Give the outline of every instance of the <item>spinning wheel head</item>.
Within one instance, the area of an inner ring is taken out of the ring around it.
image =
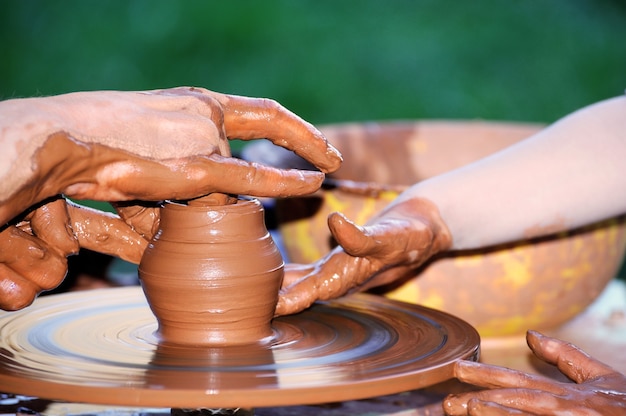
[[[163,343],[159,341],[156,322],[141,290],[135,287],[77,292],[40,298],[27,310],[0,314],[0,391],[60,400],[131,406],[193,408],[210,407],[266,407],[321,403],[365,398],[422,388],[452,378],[453,364],[459,359],[477,359],[480,336],[466,323],[445,313],[369,295],[359,295],[316,305],[301,314],[274,319],[271,337],[264,343],[218,347],[199,347]]]

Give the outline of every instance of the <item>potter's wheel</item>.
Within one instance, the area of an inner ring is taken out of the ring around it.
[[[316,305],[303,313],[273,320],[274,336],[259,345],[204,349],[160,345],[154,334],[157,324],[139,287],[68,293],[40,298],[31,306],[20,312],[0,312],[0,391],[68,401],[130,406],[195,408],[202,407],[257,407],[323,403],[373,397],[421,388],[452,378],[453,363],[460,359],[477,359],[480,337],[470,325],[448,314],[375,296],[361,294]]]

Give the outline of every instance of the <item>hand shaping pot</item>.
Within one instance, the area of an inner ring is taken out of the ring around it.
[[[477,328],[483,337],[522,334],[529,328],[540,330],[554,328],[575,316],[593,301],[616,274],[623,258],[626,242],[624,219],[618,218],[578,230],[550,237],[483,250],[450,254],[436,259],[423,266],[412,279],[387,290],[389,297],[446,311],[464,319]],[[540,129],[540,125],[463,121],[422,121],[333,125],[320,128],[326,136],[344,155],[344,164],[333,177],[339,180],[338,186],[323,190],[312,197],[277,200],[277,216],[289,261],[299,263],[315,262],[333,247],[326,221],[328,214],[334,211],[341,211],[357,223],[362,224],[397,196],[398,189],[479,159],[529,136]],[[273,163],[297,168],[303,162],[286,153],[273,153]],[[265,152],[276,151],[261,148],[247,150],[249,158],[266,158]],[[355,181],[342,185],[341,180]]]
[[[271,322],[278,299],[278,293],[283,276],[283,259],[265,226],[263,208],[258,200],[239,200],[234,204],[209,206],[168,203],[161,209],[160,229],[144,253],[139,268],[140,281],[147,299],[159,325],[158,335],[163,343],[214,346],[258,343],[273,336]]]

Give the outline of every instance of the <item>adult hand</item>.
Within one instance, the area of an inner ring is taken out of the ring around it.
[[[0,233],[0,276],[0,308],[6,310],[17,310],[29,305],[41,291],[53,289],[63,281],[67,271],[67,261],[66,257],[78,253],[80,247],[119,257],[137,263],[149,242],[121,219],[115,215],[77,205],[60,197],[47,201],[26,214],[19,222],[5,227]]]
[[[334,171],[340,166],[341,156],[326,140],[318,130],[272,100],[225,95],[197,88],[176,88],[167,90],[143,92],[122,92],[110,91],[77,93],[48,97],[0,102],[0,123],[4,153],[0,158],[0,196],[0,224],[4,224],[31,206],[47,198],[60,194],[75,198],[109,201],[155,201],[167,199],[192,199],[212,193],[240,194],[264,197],[282,197],[308,194],[318,189],[325,175],[321,172],[278,169],[231,158],[227,140],[265,138],[296,153],[324,172]]]
[[[143,249],[158,227],[158,210],[144,202],[168,199],[192,199],[214,193],[276,197],[308,194],[318,189],[326,172],[334,171],[341,164],[341,156],[314,127],[271,100],[224,95],[198,88],[177,88],[150,92],[126,92],[104,91],[0,102],[0,138],[4,150],[0,157],[0,225],[0,244],[8,248],[0,256],[0,308],[18,309],[28,305],[41,290],[53,288],[63,279],[66,271],[66,255],[75,254],[81,246],[139,263]],[[300,155],[323,172],[282,170],[231,158],[227,140],[232,138],[245,140],[265,138]],[[82,199],[113,201],[121,217],[78,208],[57,198],[61,195]]]
[[[308,307],[317,300],[327,300],[341,296],[352,290],[363,290],[371,287],[388,283],[403,276],[414,270],[433,255],[449,248],[451,244],[451,237],[436,208],[430,201],[418,198],[411,198],[392,204],[364,226],[357,226],[340,213],[330,214],[328,222],[331,233],[339,245],[322,259],[312,265],[287,265],[275,315],[284,315],[298,312]]]
[[[626,376],[591,357],[572,344],[529,331],[527,335],[527,342],[532,351],[541,359],[555,366],[575,383],[561,382],[541,376],[527,374],[514,370],[466,361],[461,361],[456,364],[455,375],[460,381],[490,389],[448,396],[442,404],[447,415],[509,415],[513,414],[534,415],[626,415]]]

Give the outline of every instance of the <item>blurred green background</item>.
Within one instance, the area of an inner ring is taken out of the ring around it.
[[[372,0],[183,1],[165,0],[0,0],[0,99],[102,89],[138,90],[187,85],[200,86],[220,92],[272,98],[314,124],[361,120],[420,119],[480,119],[549,122],[590,103],[623,93],[626,84],[626,2],[619,0],[526,0],[522,1]]]
[[[456,1],[416,0],[392,1],[283,0],[275,1],[73,0],[0,0],[0,99],[74,91],[105,89],[137,90],[186,85],[201,86],[220,92],[273,98],[314,124],[355,120],[433,118],[475,118],[550,122],[586,104],[622,93],[626,85],[626,3],[622,0],[548,0],[503,1],[489,0]]]

